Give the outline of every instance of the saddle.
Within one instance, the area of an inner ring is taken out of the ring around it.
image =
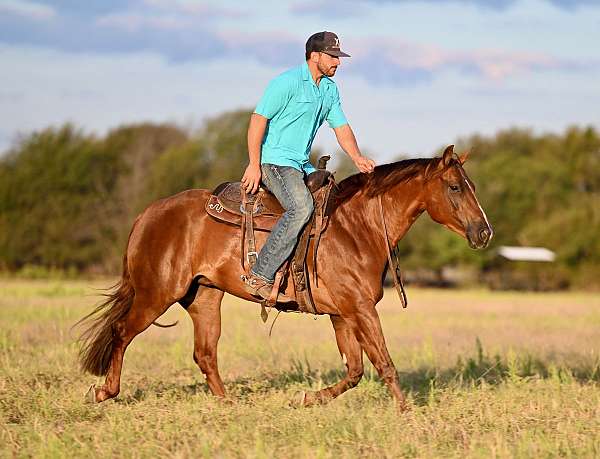
[[[277,297],[282,283],[292,280],[298,312],[318,314],[310,291],[309,272],[307,261],[310,238],[313,237],[312,256],[312,280],[317,286],[317,250],[321,235],[326,228],[331,210],[329,204],[331,192],[335,185],[333,174],[325,169],[330,156],[323,156],[318,163],[318,170],[310,174],[304,181],[313,197],[314,205],[313,215],[303,230],[291,259],[285,262],[276,275],[273,290],[269,299],[263,303],[263,320],[266,320],[265,306],[286,310],[293,310],[293,303],[277,304]],[[248,275],[257,258],[254,230],[270,232],[285,211],[275,196],[261,186],[256,194],[252,195],[245,192],[240,182],[225,182],[215,188],[205,206],[206,212],[220,222],[241,227],[241,266]]]

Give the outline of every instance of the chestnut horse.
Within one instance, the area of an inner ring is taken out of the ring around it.
[[[464,237],[472,248],[484,248],[492,237],[492,229],[474,193],[474,186],[462,167],[466,157],[457,157],[449,146],[441,158],[407,160],[376,167],[373,173],[352,176],[340,182],[336,205],[320,243],[317,260],[319,281],[312,293],[319,313],[330,315],[339,351],[347,368],[347,375],[335,385],[304,395],[302,402],[305,406],[330,400],[357,385],[363,374],[363,350],[369,358],[401,408],[405,407],[405,398],[400,388],[398,375],[387,349],[376,307],[383,295],[382,284],[388,261],[378,201],[382,203],[390,243],[395,246],[422,212],[427,211],[432,219]],[[97,403],[117,396],[120,389],[120,377],[124,353],[128,345],[172,305],[178,302],[187,310],[194,324],[194,359],[206,377],[208,386],[214,395],[224,397],[225,391],[217,366],[217,346],[221,331],[221,301],[225,292],[250,301],[258,301],[244,291],[240,277],[240,229],[217,221],[207,214],[203,208],[211,192],[197,189],[185,191],[153,203],[137,218],[132,228],[123,262],[122,277],[107,300],[82,320],[88,322],[88,327],[82,335],[81,368],[95,375],[106,375],[106,382],[100,387],[92,386],[88,395]],[[257,245],[262,247],[267,233],[257,232]]]

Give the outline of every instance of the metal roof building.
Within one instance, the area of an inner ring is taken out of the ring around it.
[[[548,249],[541,247],[528,247],[506,246],[500,246],[498,249],[498,254],[507,259],[513,261],[524,261],[547,262],[551,262],[555,261],[556,256],[554,252]]]

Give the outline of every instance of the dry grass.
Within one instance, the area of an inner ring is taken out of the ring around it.
[[[0,281],[0,455],[48,457],[114,456],[221,457],[439,457],[489,457],[600,456],[600,296],[588,294],[520,294],[479,291],[441,291],[409,289],[410,309],[402,311],[391,290],[379,307],[387,342],[413,410],[400,416],[370,365],[361,385],[327,406],[296,410],[287,406],[299,390],[320,388],[337,380],[343,371],[328,318],[281,314],[269,340],[257,307],[226,296],[223,307],[223,333],[218,351],[221,373],[235,401],[225,405],[209,395],[203,378],[192,360],[193,331],[190,320],[182,309],[174,306],[160,321],[181,320],[177,328],[165,329],[151,328],[135,340],[125,356],[122,391],[117,400],[96,406],[83,405],[83,395],[95,378],[78,372],[75,346],[70,326],[97,302],[96,294],[86,282]]]

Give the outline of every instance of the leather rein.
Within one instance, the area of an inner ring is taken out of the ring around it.
[[[380,218],[383,228],[384,244],[386,249],[388,260],[388,268],[393,280],[397,292],[402,304],[402,308],[406,308],[408,304],[407,297],[404,287],[397,254],[397,249],[393,257],[390,246],[386,222],[385,220],[382,202],[381,195],[377,195]]]

